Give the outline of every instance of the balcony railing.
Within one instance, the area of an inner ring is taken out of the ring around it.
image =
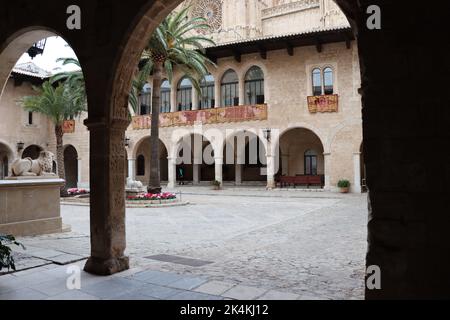
[[[252,121],[260,121],[267,120],[268,116],[268,108],[266,104],[261,105],[249,105],[233,107],[207,109],[205,110],[186,111],[171,113],[164,113],[160,114],[160,127],[192,126],[197,123],[208,124],[215,124]],[[142,116],[135,116],[132,120],[132,126],[133,130],[140,130],[149,129],[151,126],[151,115],[144,115]]]

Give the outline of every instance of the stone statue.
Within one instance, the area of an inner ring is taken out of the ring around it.
[[[127,194],[141,193],[145,191],[145,189],[141,181],[135,181],[131,178],[127,178],[126,191]]]
[[[54,154],[45,150],[40,153],[38,160],[34,160],[30,158],[20,159],[15,160],[12,165],[12,173],[13,177],[23,177],[46,176],[57,176],[52,172],[53,166],[53,162],[55,158]]]

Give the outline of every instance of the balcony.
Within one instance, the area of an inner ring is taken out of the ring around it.
[[[204,125],[211,124],[217,124],[252,121],[260,121],[267,120],[268,116],[268,108],[266,104],[260,105],[249,105],[232,107],[208,109],[204,110],[186,111],[171,113],[164,113],[160,114],[160,127],[171,127],[192,126],[197,123],[200,123]],[[151,125],[151,115],[144,115],[142,116],[135,116],[132,120],[132,126],[133,130],[139,130],[150,129]]]

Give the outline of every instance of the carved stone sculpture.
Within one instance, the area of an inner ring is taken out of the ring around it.
[[[50,152],[46,151],[42,151],[40,154],[38,159],[34,160],[30,158],[20,159],[15,160],[12,165],[12,173],[14,177],[19,177],[48,176],[57,176],[52,172],[53,166],[53,162],[55,158],[54,154]]]

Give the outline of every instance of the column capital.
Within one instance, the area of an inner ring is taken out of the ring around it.
[[[84,124],[89,130],[96,129],[112,129],[121,130],[125,131],[128,127],[130,123],[130,119],[115,119],[109,120],[105,117],[90,117],[84,120]]]

